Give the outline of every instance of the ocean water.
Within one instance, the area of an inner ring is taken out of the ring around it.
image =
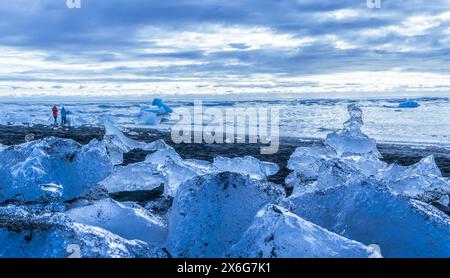
[[[343,123],[348,117],[346,109],[347,105],[356,102],[363,111],[364,126],[362,131],[379,142],[450,146],[450,99],[437,97],[408,99],[402,98],[357,100],[353,99],[304,99],[296,98],[273,100],[203,100],[204,109],[213,107],[224,110],[228,108],[277,108],[280,112],[280,136],[286,136],[304,138],[323,138],[332,131],[341,128]],[[140,124],[140,114],[141,108],[150,105],[151,100],[147,102],[140,101],[67,101],[63,104],[71,113],[70,117],[73,125],[101,125],[105,118],[112,119],[118,126],[127,127],[148,127]],[[52,123],[51,108],[54,103],[38,102],[9,101],[1,103],[0,116],[0,124],[26,125],[43,124]],[[168,99],[166,103],[173,108],[176,114],[184,108],[193,111],[193,100],[172,100]],[[152,128],[167,130],[177,122],[178,117],[173,117]],[[407,101],[415,102],[420,105],[415,108],[399,108],[400,104]]]

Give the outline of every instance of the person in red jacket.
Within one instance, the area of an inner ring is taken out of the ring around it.
[[[58,109],[55,104],[52,109],[52,111],[55,123],[54,121],[54,123],[57,127],[58,124],[57,121],[58,113]]]

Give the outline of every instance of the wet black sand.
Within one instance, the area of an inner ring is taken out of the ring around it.
[[[149,142],[159,139],[164,139],[169,145],[173,146],[180,155],[184,158],[191,158],[211,161],[215,156],[219,155],[231,157],[250,155],[262,160],[276,163],[280,166],[281,170],[277,175],[270,177],[271,181],[282,184],[289,171],[286,167],[287,161],[297,146],[309,146],[313,144],[320,144],[321,140],[304,140],[293,138],[280,138],[280,148],[278,153],[271,155],[260,155],[260,145],[254,144],[173,144],[169,133],[155,130],[143,129],[135,129],[124,132],[131,138],[142,141]],[[14,126],[0,126],[0,143],[6,145],[11,145],[24,143],[26,135],[33,135],[34,139],[39,139],[50,136],[72,139],[82,144],[86,144],[91,140],[95,138],[100,140],[103,138],[104,130],[98,127],[73,127],[67,130],[55,129],[45,126],[24,127]],[[378,144],[378,147],[383,156],[384,160],[389,163],[396,162],[402,165],[410,165],[416,163],[422,158],[431,154],[435,156],[435,160],[445,177],[450,177],[450,154],[448,150],[436,147],[420,147],[405,145]],[[124,165],[144,160],[147,153],[143,151],[133,151],[125,155]]]

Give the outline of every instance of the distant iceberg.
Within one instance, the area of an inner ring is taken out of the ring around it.
[[[405,101],[407,102],[403,102],[398,105],[398,108],[416,108],[420,107],[420,104],[414,101]]]
[[[141,107],[141,110],[139,114],[138,121],[139,124],[148,125],[155,125],[160,124],[163,117],[173,113],[173,109],[169,107],[166,103],[163,102],[163,100],[157,98],[152,101],[152,106],[145,106]]]

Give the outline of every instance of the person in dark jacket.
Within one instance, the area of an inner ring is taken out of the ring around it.
[[[61,120],[62,126],[66,125],[67,123],[67,113],[65,107],[62,107],[61,112]]]

